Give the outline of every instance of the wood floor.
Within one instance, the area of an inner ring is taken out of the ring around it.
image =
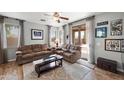
[[[19,66],[15,63],[17,62],[10,62],[12,63],[1,64],[0,67],[0,80],[23,80],[24,79],[23,66]],[[100,69],[96,67],[95,68],[95,69],[86,74],[85,77],[82,78],[85,80],[124,80],[124,75],[121,73],[117,74],[113,73]]]

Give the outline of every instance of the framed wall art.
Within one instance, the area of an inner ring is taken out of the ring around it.
[[[123,52],[124,54],[124,39],[122,39],[121,42],[121,52]]]
[[[103,21],[105,22],[101,22],[97,23],[97,26],[108,25],[108,21]]]
[[[105,39],[105,50],[107,51],[111,51],[120,52],[124,51],[124,40],[122,39]]]
[[[107,27],[98,27],[100,28],[96,28],[95,31],[95,37],[98,38],[106,38],[107,36]]]
[[[31,29],[31,39],[34,40],[43,40],[43,30],[35,29]]]
[[[122,19],[119,19],[111,21],[111,26],[110,35],[113,36],[118,36],[122,35],[123,25],[123,20]]]

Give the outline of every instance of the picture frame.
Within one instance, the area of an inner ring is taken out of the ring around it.
[[[31,40],[43,40],[43,30],[37,29],[31,29]]]
[[[110,34],[112,36],[118,36],[122,35],[123,29],[123,19],[115,19],[117,20],[112,20],[111,22],[111,26],[110,29],[111,27]]]
[[[124,54],[124,39],[122,39],[121,42],[121,52],[123,52]]]
[[[98,27],[100,28],[96,28],[95,31],[95,37],[98,38],[106,38],[107,36],[107,27]]]
[[[97,26],[108,25],[108,21],[103,21],[105,22],[101,22],[97,23]]]
[[[105,50],[108,51],[120,52],[124,52],[124,40],[122,39],[105,39]],[[122,45],[122,40],[123,42],[123,48]]]

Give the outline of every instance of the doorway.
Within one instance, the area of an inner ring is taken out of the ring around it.
[[[86,40],[87,42],[86,34],[87,36],[86,29],[86,25],[84,24],[80,25],[74,26],[72,28],[72,40],[74,45],[77,45],[81,47],[81,59],[83,59],[87,61],[88,59],[88,51],[87,44]]]

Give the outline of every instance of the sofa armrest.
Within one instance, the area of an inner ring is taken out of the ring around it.
[[[22,52],[20,51],[16,51],[16,55],[22,55]]]
[[[53,50],[51,48],[47,48],[48,52],[49,51]]]
[[[20,51],[16,51],[16,61],[18,65],[22,64],[22,52]]]

